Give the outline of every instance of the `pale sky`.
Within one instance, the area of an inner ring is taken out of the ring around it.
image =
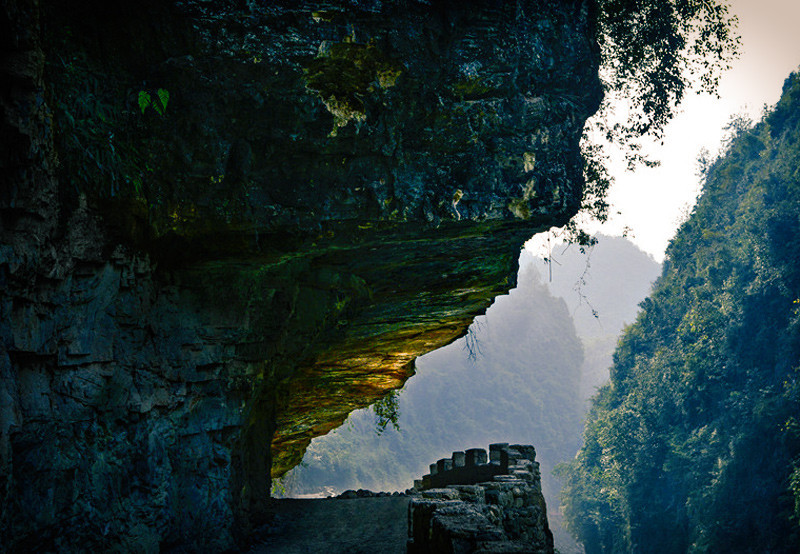
[[[745,112],[755,121],[760,118],[764,104],[773,105],[778,101],[785,78],[800,65],[800,0],[733,0],[730,4],[732,12],[738,16],[742,55],[722,77],[719,90],[720,98],[690,93],[683,102],[682,111],[666,129],[664,143],[651,145],[650,152],[662,162],[659,168],[642,168],[632,173],[626,171],[622,165],[611,168],[616,182],[609,195],[612,212],[622,212],[604,225],[587,225],[588,230],[618,236],[626,226],[633,232],[628,236],[641,248],[662,262],[665,248],[675,232],[683,214],[693,206],[700,189],[696,161],[703,146],[716,155],[726,125],[732,115]]]

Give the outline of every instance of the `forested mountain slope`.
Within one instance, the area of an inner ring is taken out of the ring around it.
[[[451,452],[500,441],[533,443],[537,449],[537,458],[542,464],[543,487],[551,499],[556,486],[550,471],[555,464],[572,458],[580,445],[582,402],[577,394],[582,356],[581,346],[565,303],[550,295],[534,268],[529,265],[520,273],[518,286],[507,295],[498,297],[485,315],[476,319],[468,336],[417,360],[417,372],[396,398],[400,431],[389,427],[380,437],[375,431],[375,414],[365,410],[352,414],[344,426],[312,442],[301,466],[291,472],[285,482],[289,493],[336,492],[348,488],[368,488],[376,490],[405,489],[424,474],[432,460],[449,456]]]
[[[669,247],[663,273],[633,326],[628,328],[617,349],[609,383],[595,397],[585,432],[585,443],[576,460],[562,471],[566,478],[564,497],[569,525],[588,552],[799,552],[800,474],[799,392],[800,336],[800,76],[796,73],[785,82],[783,97],[774,110],[752,128],[741,127],[729,143],[726,154],[707,169],[703,193],[690,219],[684,224]]]
[[[650,293],[653,283],[661,272],[660,264],[626,238],[599,234],[595,236],[597,243],[590,248],[582,250],[575,245],[558,244],[546,254],[549,262],[542,257],[534,257],[524,251],[519,264],[532,263],[544,277],[552,294],[565,300],[584,348],[584,361],[581,372],[580,396],[587,400],[595,393],[597,388],[608,380],[608,371],[612,363],[612,355],[623,328],[635,320],[638,310],[638,304]]]

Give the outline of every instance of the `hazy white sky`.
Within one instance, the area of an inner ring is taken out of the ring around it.
[[[590,230],[618,236],[626,226],[632,230],[631,240],[661,262],[666,247],[675,232],[682,213],[691,208],[699,192],[696,161],[701,148],[705,147],[714,155],[718,150],[724,127],[732,115],[746,111],[755,121],[759,118],[764,104],[774,105],[778,101],[784,79],[800,65],[800,0],[734,0],[730,3],[732,11],[739,17],[739,32],[742,38],[742,55],[723,76],[719,89],[720,98],[691,93],[683,103],[682,112],[667,128],[663,145],[652,145],[651,151],[656,159],[661,159],[661,166],[653,169],[643,168],[631,173],[621,168],[612,171],[617,182],[609,194],[612,210],[622,212],[603,226],[589,226]]]

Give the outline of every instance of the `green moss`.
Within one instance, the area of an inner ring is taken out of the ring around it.
[[[468,77],[458,81],[453,84],[452,89],[455,96],[466,100],[483,98],[493,92],[493,88],[488,85],[479,77]]]
[[[308,64],[304,71],[306,84],[309,89],[316,91],[334,117],[334,132],[353,120],[359,121],[365,119],[365,109],[362,99],[365,95],[396,86],[398,80],[402,73],[402,66],[383,53],[374,43],[362,44],[351,42],[342,42],[331,46]]]

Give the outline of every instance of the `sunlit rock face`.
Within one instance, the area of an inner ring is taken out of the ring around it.
[[[122,551],[178,547],[218,551],[245,537],[263,515],[271,475],[280,475],[297,463],[310,439],[338,425],[349,412],[378,400],[411,376],[415,357],[455,340],[495,296],[510,289],[521,242],[544,227],[565,222],[579,206],[582,186],[578,141],[583,123],[600,101],[591,2],[377,2],[163,3],[18,3],[1,12],[4,45],[2,142],[3,179],[0,200],[0,541],[12,550],[75,549],[79,545]],[[153,107],[161,91],[168,91],[168,102]]]

